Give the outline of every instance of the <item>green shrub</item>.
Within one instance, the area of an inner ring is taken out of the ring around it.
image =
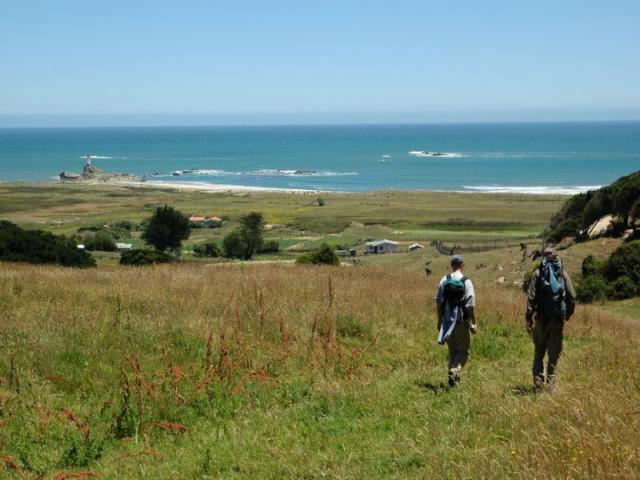
[[[306,253],[297,257],[296,262],[298,264],[314,264],[313,260],[312,255],[311,253]]]
[[[85,248],[89,251],[106,251],[111,252],[117,250],[116,245],[114,239],[110,233],[103,230],[104,231],[99,231],[85,241]]]
[[[238,231],[233,231],[225,236],[223,240],[223,256],[227,258],[243,258],[245,250],[245,245],[241,236]]]
[[[637,296],[640,292],[637,284],[629,277],[625,275],[618,278],[614,281],[612,283],[609,290],[609,295],[611,299],[617,300],[621,300],[631,298]]]
[[[590,255],[583,260],[582,269],[583,279],[578,283],[576,291],[578,300],[587,303],[600,300],[609,299],[617,300],[629,298],[640,295],[640,241],[633,241],[620,247],[614,251],[606,262],[599,261]]]
[[[604,269],[605,276],[611,281],[624,276],[628,277],[637,284],[640,284],[640,241],[636,240],[625,244],[614,251],[611,255]]]
[[[579,220],[576,218],[570,218],[565,220],[560,223],[553,229],[547,233],[546,238],[547,241],[553,243],[558,243],[563,239],[569,237],[574,237],[579,229]]]
[[[589,255],[585,257],[582,263],[582,276],[587,277],[593,275],[602,275],[604,270],[604,264],[606,263],[596,259],[593,255]]]
[[[263,241],[261,245],[258,249],[257,253],[264,254],[278,253],[280,248],[279,243],[277,240],[270,240],[266,241]]]
[[[38,230],[25,230],[8,221],[0,221],[0,260],[41,264],[57,264],[74,267],[91,267],[96,266],[95,260],[88,252],[78,249],[76,239],[62,235],[58,236],[51,233]]]
[[[134,231],[137,227],[138,226],[134,223],[130,221],[125,220],[123,221],[114,222],[112,225],[114,228],[125,230],[128,232]]]
[[[592,276],[583,277],[577,284],[576,289],[577,301],[584,303],[590,303],[596,301],[602,301],[611,296],[610,288],[605,279],[599,275],[590,275]]]
[[[146,265],[171,262],[174,259],[169,254],[160,251],[148,249],[139,249],[137,250],[132,250],[122,253],[120,260],[120,264],[123,265],[142,266]]]
[[[194,246],[193,250],[196,257],[207,257],[216,258],[220,256],[221,252],[219,247],[215,241],[209,241],[202,244]]]
[[[296,260],[296,263],[301,264],[316,264],[335,265],[339,265],[340,262],[338,256],[336,255],[334,247],[331,246],[325,243],[323,243],[318,250],[308,254],[302,255]]]

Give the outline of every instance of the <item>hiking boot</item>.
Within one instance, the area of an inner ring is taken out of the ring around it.
[[[448,381],[450,387],[454,387],[459,383],[460,379],[459,370],[456,368],[452,368],[449,370]]]

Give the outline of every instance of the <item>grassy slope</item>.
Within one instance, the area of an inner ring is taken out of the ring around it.
[[[477,283],[481,332],[474,338],[471,360],[460,388],[450,391],[441,384],[446,378],[446,349],[435,344],[433,289],[449,260],[430,247],[421,252],[366,257],[364,267],[330,269],[280,265],[188,265],[133,269],[108,266],[89,271],[4,264],[0,269],[0,478],[52,478],[57,472],[90,471],[108,478],[635,478],[640,474],[638,340],[638,303],[633,301],[580,308],[568,327],[558,392],[532,395],[528,389],[532,346],[521,325],[525,300],[517,288],[506,288],[534,264],[521,264],[517,246],[467,254],[467,272]],[[24,224],[69,233],[83,225],[117,219],[142,220],[157,204],[168,203],[191,213],[236,215],[260,209],[276,227],[268,235],[291,243],[381,236],[403,240],[441,238],[445,240],[508,243],[539,230],[563,198],[383,192],[359,195],[327,195],[325,208],[311,206],[316,195],[228,195],[151,191],[112,187],[1,185],[0,216]],[[608,240],[574,246],[562,253],[569,270],[575,275],[585,254],[607,255],[617,244]],[[197,230],[193,240],[201,241],[219,230]],[[434,274],[425,279],[424,262],[429,261]],[[102,265],[116,261],[106,253]],[[505,286],[495,283],[503,275]]]
[[[362,478],[634,478],[640,472],[639,393],[638,323],[597,308],[580,308],[568,327],[558,392],[533,394],[529,393],[531,346],[521,324],[525,299],[516,289],[497,288],[478,281],[480,332],[474,339],[471,360],[460,388],[450,391],[441,384],[445,380],[446,348],[436,345],[432,297],[436,279],[396,269],[364,268],[333,269],[291,266],[189,265],[142,269],[108,268],[87,271],[4,264],[0,273],[0,423],[0,453],[6,465],[4,475],[28,479],[63,471],[92,471],[109,478]]]
[[[529,256],[523,263],[520,247],[499,248],[481,252],[465,253],[465,274],[471,278],[484,282],[496,282],[503,276],[506,284],[511,284],[522,281],[525,272],[534,270],[539,264],[540,260],[532,261]],[[361,258],[365,265],[387,267],[397,267],[411,271],[424,273],[427,262],[434,275],[439,277],[448,272],[450,256],[440,254],[434,247],[426,247],[425,249],[412,252],[405,252],[383,255],[372,255]],[[597,258],[605,259],[623,242],[619,239],[605,238],[573,245],[559,252],[566,269],[575,280],[580,275],[582,260],[588,255],[593,255]],[[536,248],[540,248],[538,243],[528,242],[528,254]]]

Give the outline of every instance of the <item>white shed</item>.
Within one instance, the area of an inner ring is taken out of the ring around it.
[[[391,240],[384,239],[382,240],[378,240],[365,243],[366,249],[366,254],[373,254],[390,253],[394,252],[398,250],[399,243]]]

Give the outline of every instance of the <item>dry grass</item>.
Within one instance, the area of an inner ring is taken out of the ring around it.
[[[472,357],[460,387],[450,391],[440,383],[445,379],[446,350],[436,344],[433,295],[437,278],[387,268],[323,268],[269,265],[187,265],[144,268],[105,268],[83,271],[59,268],[3,264],[0,271],[0,432],[1,475],[16,478],[49,478],[56,475],[98,475],[107,478],[637,478],[640,473],[640,359],[637,353],[640,325],[634,320],[599,307],[581,308],[568,325],[558,391],[535,394],[529,390],[532,347],[522,327],[524,299],[519,291],[489,283],[477,285],[481,331],[473,338]]]

